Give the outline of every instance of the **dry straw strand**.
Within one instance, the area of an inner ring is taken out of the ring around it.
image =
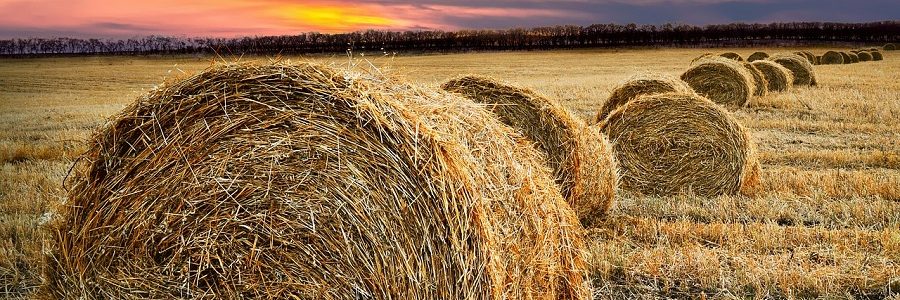
[[[680,78],[687,83],[697,93],[719,104],[734,107],[742,107],[747,105],[755,89],[753,78],[749,71],[737,61],[731,59],[719,57],[709,57],[698,60],[696,65],[695,65],[683,73]]]
[[[800,56],[795,54],[782,53],[776,54],[768,59],[780,64],[791,71],[794,78],[793,86],[817,86],[817,81],[815,72],[811,64],[807,60]]]
[[[748,57],[747,61],[750,62],[754,62],[754,61],[767,59],[769,56],[769,54],[765,52],[759,51],[753,53]]]
[[[767,86],[769,91],[778,92],[788,91],[793,85],[793,73],[782,65],[768,60],[759,60],[752,63],[764,76],[766,79]]]
[[[466,99],[369,74],[350,73],[317,64],[276,62],[267,64],[219,64],[183,80],[168,83],[138,99],[96,133],[82,162],[75,168],[68,200],[55,221],[43,295],[58,299],[195,298],[412,299],[588,299],[590,285],[584,282],[583,230],[577,218],[559,194],[542,157],[526,140],[478,105]]]
[[[620,106],[638,97],[639,96],[673,92],[686,93],[694,93],[693,89],[683,80],[668,75],[651,73],[644,73],[633,76],[621,83],[613,90],[608,98],[601,107],[596,116],[594,122],[595,124],[601,122],[611,112]]]
[[[591,128],[558,103],[529,89],[517,86],[489,77],[477,75],[464,75],[447,81],[441,85],[444,90],[462,95],[479,103],[485,104],[504,123],[518,130],[535,143],[536,147],[547,155],[549,165],[554,171],[563,196],[575,210],[584,225],[588,225],[603,218],[613,203],[617,178],[614,158],[607,140],[597,129]]]
[[[650,195],[669,195],[684,192],[705,196],[712,196],[752,191],[758,182],[758,160],[754,158],[755,153],[749,134],[728,111],[701,96],[690,94],[667,93],[640,97],[618,108],[599,126],[610,137],[622,174],[620,186],[624,189]]]

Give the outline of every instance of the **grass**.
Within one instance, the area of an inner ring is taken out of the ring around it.
[[[900,292],[900,98],[900,56],[886,51],[884,61],[845,65],[815,65],[820,86],[772,94],[755,100],[753,106],[735,111],[735,117],[753,131],[763,164],[762,191],[753,197],[729,196],[709,198],[686,195],[658,198],[623,193],[606,221],[590,229],[591,274],[597,299],[634,298],[704,298],[708,299],[765,298],[880,299]],[[41,226],[51,215],[52,208],[66,199],[62,180],[94,129],[136,97],[165,79],[204,68],[210,61],[191,57],[95,57],[0,60],[0,297],[27,297],[39,286],[45,235]],[[688,68],[692,58],[703,52],[733,51],[745,56],[757,50],[772,53],[796,49],[677,49],[671,50],[598,50],[464,54],[365,58],[383,70],[432,86],[458,74],[479,73],[519,83],[556,98],[588,121],[617,84],[639,72],[649,71],[676,76]],[[346,62],[346,57],[310,57],[314,60]]]

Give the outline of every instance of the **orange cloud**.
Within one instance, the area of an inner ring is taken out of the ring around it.
[[[272,8],[273,13],[277,16],[283,19],[286,23],[304,27],[312,27],[324,32],[342,32],[358,30],[364,28],[378,29],[403,27],[407,23],[403,20],[390,17],[379,13],[379,9],[374,7],[349,7],[345,5],[317,5],[286,5],[283,7]]]

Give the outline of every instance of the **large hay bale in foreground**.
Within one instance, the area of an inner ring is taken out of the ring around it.
[[[891,43],[888,43],[883,46],[883,50],[888,51],[892,51],[897,49],[897,46],[895,44]]]
[[[883,60],[883,55],[878,51],[871,51],[870,53],[872,56],[872,60],[875,61],[879,61]]]
[[[780,64],[792,72],[794,77],[793,86],[817,86],[817,81],[815,72],[811,64],[803,58],[795,54],[779,53],[781,54],[776,54],[768,59]]]
[[[76,167],[68,200],[55,224],[44,293],[50,298],[122,299],[141,298],[166,299],[203,298],[402,299],[588,299],[589,287],[584,281],[582,227],[558,191],[539,151],[477,104],[463,98],[369,75],[355,75],[318,65],[277,63],[269,65],[218,65],[182,81],[167,84],[134,102],[94,136],[84,160]]]
[[[861,51],[857,53],[857,54],[859,61],[862,62],[872,61],[872,55],[867,51]]]
[[[547,155],[548,164],[555,172],[555,177],[563,195],[585,225],[589,225],[605,217],[614,200],[617,176],[614,160],[607,140],[597,129],[589,129],[582,119],[575,116],[557,102],[528,89],[515,86],[489,77],[474,75],[467,75],[449,80],[441,85],[444,90],[462,95],[479,103],[483,103],[499,117],[500,121],[518,130],[535,143],[536,147]]]
[[[623,189],[639,192],[643,194],[663,196],[689,191],[702,196],[712,196],[753,191],[758,182],[759,165],[749,133],[722,107],[700,96],[689,94],[668,93],[640,97],[618,108],[599,126],[609,136],[622,173],[620,185]]]
[[[779,92],[787,91],[793,84],[793,74],[791,71],[779,64],[768,60],[761,60],[759,61],[754,61],[752,64],[762,73],[766,80],[768,91]]]
[[[767,52],[758,51],[753,53],[748,57],[747,61],[749,62],[753,62],[759,60],[763,60],[769,57],[769,54],[765,53]]]
[[[860,63],[858,55],[854,53],[848,53],[848,55],[850,58],[850,62],[853,63]]]
[[[639,96],[673,92],[684,93],[694,93],[694,90],[685,82],[681,79],[661,74],[652,74],[646,73],[634,76],[617,86],[612,92],[606,102],[602,105],[595,118],[593,123],[601,123],[608,115],[608,114],[620,106],[638,97]]]
[[[752,76],[747,69],[738,62],[727,58],[719,57],[711,57],[699,60],[696,65],[692,67],[683,73],[680,78],[684,81],[697,93],[719,104],[735,107],[742,107],[747,105],[756,88]]]
[[[843,64],[844,62],[844,56],[840,53],[836,51],[828,51],[822,55],[821,63],[824,64]]]
[[[755,87],[753,95],[756,96],[767,96],[768,92],[766,79],[759,69],[756,68],[753,64],[746,62],[742,62],[742,64],[749,72],[752,77]]]
[[[738,54],[734,52],[727,52],[719,54],[719,56],[734,60],[739,61],[744,61],[744,59]]]

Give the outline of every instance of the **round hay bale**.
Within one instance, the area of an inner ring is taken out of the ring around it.
[[[860,62],[863,62],[872,61],[872,56],[869,52],[865,51],[860,51],[857,55]]]
[[[744,61],[744,59],[738,54],[734,52],[727,52],[719,54],[719,56],[734,60],[739,61]]]
[[[836,51],[828,51],[822,55],[822,61],[821,59],[822,64],[843,64],[844,62],[844,56],[840,53]]]
[[[872,60],[875,61],[879,61],[883,60],[883,55],[879,52],[881,51],[871,51],[870,53],[872,56]]]
[[[680,79],[667,75],[646,73],[634,76],[617,86],[612,92],[606,102],[602,105],[595,118],[594,123],[600,123],[609,113],[625,103],[639,96],[673,92],[686,93],[693,93],[694,91],[687,83]]]
[[[624,189],[648,195],[663,196],[686,192],[708,197],[754,190],[754,185],[758,183],[759,165],[750,135],[724,108],[700,96],[689,94],[667,93],[639,97],[615,110],[599,127],[609,136],[622,173],[619,185]]]
[[[822,57],[821,55],[817,55],[815,61],[815,65],[819,65],[822,64]]]
[[[848,53],[844,51],[839,51],[841,52],[837,52],[842,56],[843,60],[843,64],[848,64],[852,63],[851,57],[850,57],[849,53]]]
[[[540,153],[512,129],[499,122],[480,105],[445,92],[424,89],[373,75],[350,74],[320,65],[276,63],[266,65],[240,64],[217,65],[179,82],[167,83],[130,105],[92,138],[90,148],[75,169],[68,201],[55,223],[43,294],[59,299],[299,298],[304,299],[589,299],[589,283],[584,282],[583,230],[571,208],[562,199]]]
[[[888,43],[883,46],[883,50],[888,51],[892,51],[897,49],[897,46],[895,44],[891,43]]]
[[[711,57],[699,60],[697,64],[683,73],[680,78],[684,81],[697,93],[719,104],[735,107],[742,107],[747,105],[756,88],[750,72],[738,62],[727,58],[719,57]]]
[[[859,58],[857,54],[853,53],[848,53],[848,55],[850,58],[850,62],[853,63],[859,63]]]
[[[817,63],[815,58],[816,56],[812,52],[804,50],[805,51],[801,51],[808,60],[812,65],[816,65],[819,63]]]
[[[766,79],[759,69],[756,68],[753,64],[746,62],[742,62],[742,65],[748,70],[752,77],[755,87],[753,96],[767,96],[768,92]]]
[[[791,71],[779,64],[768,60],[762,60],[751,63],[765,76],[768,91],[779,92],[787,91],[793,84],[793,74]]]
[[[798,51],[794,53],[805,59],[811,64],[815,63],[814,62],[814,55],[813,55],[807,51]]]
[[[813,67],[808,61],[797,55],[793,54],[782,53],[780,54],[776,54],[768,59],[780,64],[792,72],[794,77],[793,86],[817,86],[817,81]]]
[[[537,148],[546,154],[549,166],[554,170],[554,174],[563,196],[576,212],[583,224],[590,225],[604,217],[613,204],[617,179],[615,163],[607,139],[596,129],[589,129],[585,123],[555,101],[528,89],[515,86],[489,77],[474,75],[467,75],[449,80],[440,86],[444,90],[462,95],[479,103],[487,104],[488,108],[499,117],[500,121],[518,130],[531,140]]]
[[[759,60],[763,60],[769,57],[769,56],[770,55],[765,52],[758,51],[753,53],[748,57],[747,61],[752,62]]]
[[[702,54],[691,60],[691,64],[695,63],[697,61],[705,58],[714,57],[715,55],[711,53],[707,52],[707,53]]]

